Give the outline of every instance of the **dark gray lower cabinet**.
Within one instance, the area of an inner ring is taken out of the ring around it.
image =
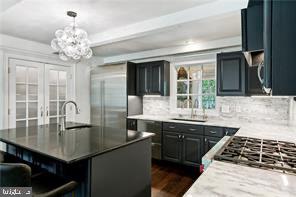
[[[187,165],[195,166],[199,166],[201,163],[201,159],[203,152],[203,138],[202,136],[186,134],[173,132],[163,132],[163,159],[169,161],[186,164]]]
[[[203,137],[201,136],[184,134],[182,137],[183,143],[183,156],[182,160],[184,164],[189,165],[197,166],[201,164],[201,160],[203,153]]]
[[[213,147],[221,140],[221,138],[215,137],[210,137],[206,136],[204,139],[204,152],[205,154]]]
[[[163,135],[163,159],[168,161],[177,162],[181,162],[182,159],[181,154],[181,134],[179,133],[169,132],[165,132],[164,130]]]

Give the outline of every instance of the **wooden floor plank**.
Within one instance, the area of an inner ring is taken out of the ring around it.
[[[160,161],[153,160],[152,165],[152,197],[176,197],[183,196],[183,195],[190,187],[198,177],[199,175],[198,170],[193,168],[186,167],[172,163]]]

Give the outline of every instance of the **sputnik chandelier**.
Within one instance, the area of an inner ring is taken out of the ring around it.
[[[73,22],[68,26],[64,28],[64,30],[59,29],[55,33],[56,38],[54,38],[51,42],[51,46],[59,55],[60,59],[66,61],[71,59],[75,60],[79,60],[82,58],[88,59],[92,57],[92,50],[90,47],[90,42],[87,37],[87,32],[82,29],[78,28],[75,22],[75,18],[78,14],[72,11],[67,11],[67,15],[73,18]]]

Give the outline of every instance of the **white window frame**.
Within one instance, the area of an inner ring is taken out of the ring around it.
[[[202,64],[214,64],[215,66],[215,82],[217,79],[217,74],[216,63],[216,59],[204,59],[206,60],[193,61],[175,62],[171,63],[170,72],[171,85],[170,88],[170,107],[171,113],[175,113],[182,114],[182,113],[186,114],[191,113],[191,108],[187,108],[181,109],[182,108],[177,108],[177,73],[176,66],[183,65]],[[202,113],[203,110],[200,108],[194,110],[198,113]],[[211,112],[216,111],[216,108],[212,108],[214,109],[207,109],[208,112]],[[216,90],[215,92],[215,97],[217,97]],[[216,102],[216,106],[217,108],[217,104]]]

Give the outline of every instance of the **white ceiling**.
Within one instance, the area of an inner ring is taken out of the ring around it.
[[[196,6],[215,1],[216,0],[1,0],[0,19],[0,33],[45,43],[49,43],[54,36],[54,32],[58,29],[68,25],[71,20],[66,14],[66,11],[71,10],[78,12],[77,24],[84,29],[90,34],[92,34],[116,28],[141,21],[165,15]]]
[[[71,18],[66,15],[67,11],[72,10],[78,13],[77,22],[78,26],[86,30],[90,36],[95,55],[107,57],[148,50],[188,45],[188,41],[194,43],[199,43],[233,37],[240,35],[240,9],[246,6],[247,0],[0,0],[0,33],[43,43],[49,44],[54,37],[54,32],[58,29],[63,28],[71,22]]]
[[[185,23],[177,26],[166,28],[149,35],[110,44],[100,46],[93,48],[94,53],[99,56],[111,56],[148,50],[163,48],[173,47],[191,44],[193,43],[196,44],[214,40],[238,36],[241,34],[241,25],[240,11],[231,13],[220,16],[211,17],[206,19]]]

